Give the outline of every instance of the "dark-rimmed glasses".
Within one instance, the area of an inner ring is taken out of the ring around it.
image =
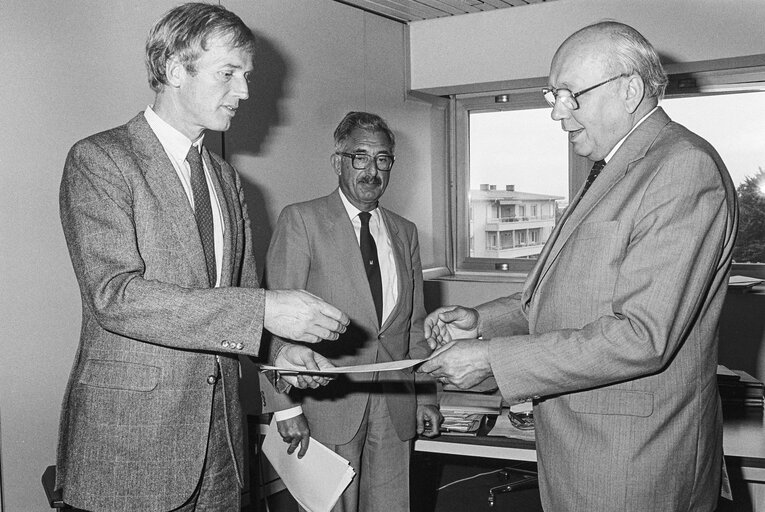
[[[549,88],[543,88],[542,91],[544,98],[551,107],[555,107],[556,101],[560,100],[565,107],[569,110],[576,110],[579,108],[579,104],[576,98],[599,87],[615,80],[629,75],[623,73],[576,92],[572,92],[566,88],[557,89],[553,87]]]
[[[381,154],[374,157],[364,153],[357,153],[335,152],[339,155],[350,158],[351,160],[352,167],[357,170],[363,170],[367,168],[373,160],[375,163],[376,169],[379,171],[390,171],[393,165],[395,158],[393,155]]]

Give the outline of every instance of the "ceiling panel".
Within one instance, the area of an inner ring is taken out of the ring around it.
[[[556,1],[554,0],[334,0],[341,3],[349,5],[404,23],[414,21],[444,17],[508,8],[517,8],[536,3]]]

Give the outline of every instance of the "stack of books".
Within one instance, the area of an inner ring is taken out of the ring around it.
[[[722,365],[718,365],[717,378],[719,391],[723,405],[753,407],[763,408],[764,398],[764,384],[743,370],[732,370]]]

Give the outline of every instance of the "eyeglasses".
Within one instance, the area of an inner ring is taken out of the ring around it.
[[[542,91],[544,98],[551,107],[555,107],[556,101],[560,100],[565,107],[569,110],[576,110],[579,108],[579,104],[576,98],[599,87],[615,80],[629,75],[622,73],[597,84],[574,93],[572,93],[569,89],[563,88],[557,89],[553,87],[551,88],[543,88]]]
[[[393,155],[381,154],[374,157],[363,153],[354,153],[338,152],[335,154],[350,158],[351,160],[352,167],[357,170],[363,170],[367,168],[373,160],[375,163],[376,169],[380,171],[390,171],[393,165],[395,158]]]

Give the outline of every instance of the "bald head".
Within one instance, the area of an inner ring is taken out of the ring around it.
[[[659,100],[663,96],[667,83],[667,76],[661,64],[658,54],[650,42],[635,29],[625,24],[613,21],[605,21],[584,27],[571,35],[563,42],[553,57],[552,66],[555,66],[556,62],[569,56],[574,52],[586,52],[590,59],[602,62],[604,71],[612,74],[639,75],[644,84],[646,98]]]
[[[601,22],[581,29],[566,39],[556,52],[551,63],[549,82],[555,101],[551,117],[561,122],[576,153],[595,161],[605,158],[622,138],[628,134],[635,124],[655,107],[663,93],[667,79],[654,49],[637,31],[626,25],[615,22]]]

